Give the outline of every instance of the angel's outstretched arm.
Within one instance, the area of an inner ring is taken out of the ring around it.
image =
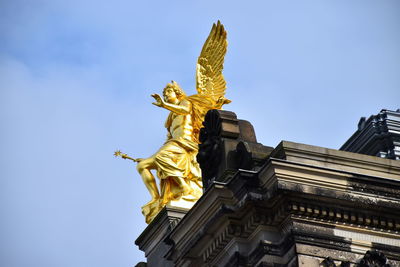
[[[191,110],[191,103],[188,101],[184,100],[177,104],[165,103],[164,108],[165,108],[177,114],[182,115],[186,115],[190,114]]]
[[[152,94],[152,97],[155,98],[156,102],[152,103],[153,104],[160,107],[164,108],[173,112],[180,115],[186,115],[190,114],[191,110],[191,104],[189,101],[185,100],[183,100],[177,104],[174,104],[166,102],[162,99],[160,95],[156,94]]]

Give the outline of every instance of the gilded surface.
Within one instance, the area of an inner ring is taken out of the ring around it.
[[[203,47],[197,63],[196,74],[196,84],[197,94],[188,97],[174,80],[164,88],[162,97],[156,93],[151,96],[155,99],[154,105],[170,111],[165,124],[167,131],[167,139],[163,146],[154,154],[150,157],[145,159],[135,159],[117,150],[114,155],[137,162],[137,169],[145,185],[151,196],[151,200],[142,207],[142,212],[149,224],[162,208],[167,204],[183,207],[190,207],[202,196],[202,186],[201,171],[196,159],[198,150],[199,134],[205,114],[211,109],[220,109],[223,105],[231,102],[225,98],[226,83],[222,74],[224,58],[227,47],[227,34],[219,20],[213,27]],[[154,169],[160,182],[158,186],[152,171]]]

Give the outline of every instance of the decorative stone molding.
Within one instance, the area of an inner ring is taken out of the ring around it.
[[[400,221],[391,218],[380,216],[375,216],[370,213],[364,213],[360,211],[349,210],[336,208],[324,207],[318,206],[311,204],[296,202],[290,202],[289,207],[289,211],[293,214],[301,215],[309,217],[314,219],[316,218],[329,221],[340,223],[354,224],[362,226],[374,228],[385,229],[393,231],[393,233],[399,233],[400,229]]]
[[[207,246],[202,255],[203,260],[208,263],[212,261],[231,240],[235,238],[247,239],[253,234],[257,227],[264,226],[278,226],[284,218],[283,214],[284,212],[284,205],[279,205],[277,209],[266,210],[268,209],[253,208],[246,211],[249,213],[241,214],[242,220],[235,220],[232,218],[222,231],[221,231],[214,237],[212,242]],[[288,241],[286,239],[278,244],[265,243],[261,242],[259,248],[254,251],[250,257],[256,257],[262,247],[263,250],[267,249],[271,251],[277,251],[282,248],[286,249]],[[207,231],[204,229],[203,233]]]

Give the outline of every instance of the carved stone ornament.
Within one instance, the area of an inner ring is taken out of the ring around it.
[[[216,176],[221,159],[222,148],[221,145],[222,141],[220,137],[221,131],[221,122],[219,114],[216,110],[210,110],[206,115],[203,123],[204,127],[200,129],[200,134],[199,138],[200,142],[199,147],[199,151],[197,155],[197,160],[202,170],[203,181],[211,179]]]
[[[358,267],[388,267],[391,265],[387,264],[387,259],[385,255],[381,252],[377,251],[367,251],[365,255],[362,260],[361,260],[357,266]]]

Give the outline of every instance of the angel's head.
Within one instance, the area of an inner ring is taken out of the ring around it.
[[[178,102],[185,98],[186,96],[186,95],[182,89],[180,87],[175,81],[171,81],[171,83],[168,83],[164,89],[163,92],[163,96],[165,101],[169,103],[173,103]]]

